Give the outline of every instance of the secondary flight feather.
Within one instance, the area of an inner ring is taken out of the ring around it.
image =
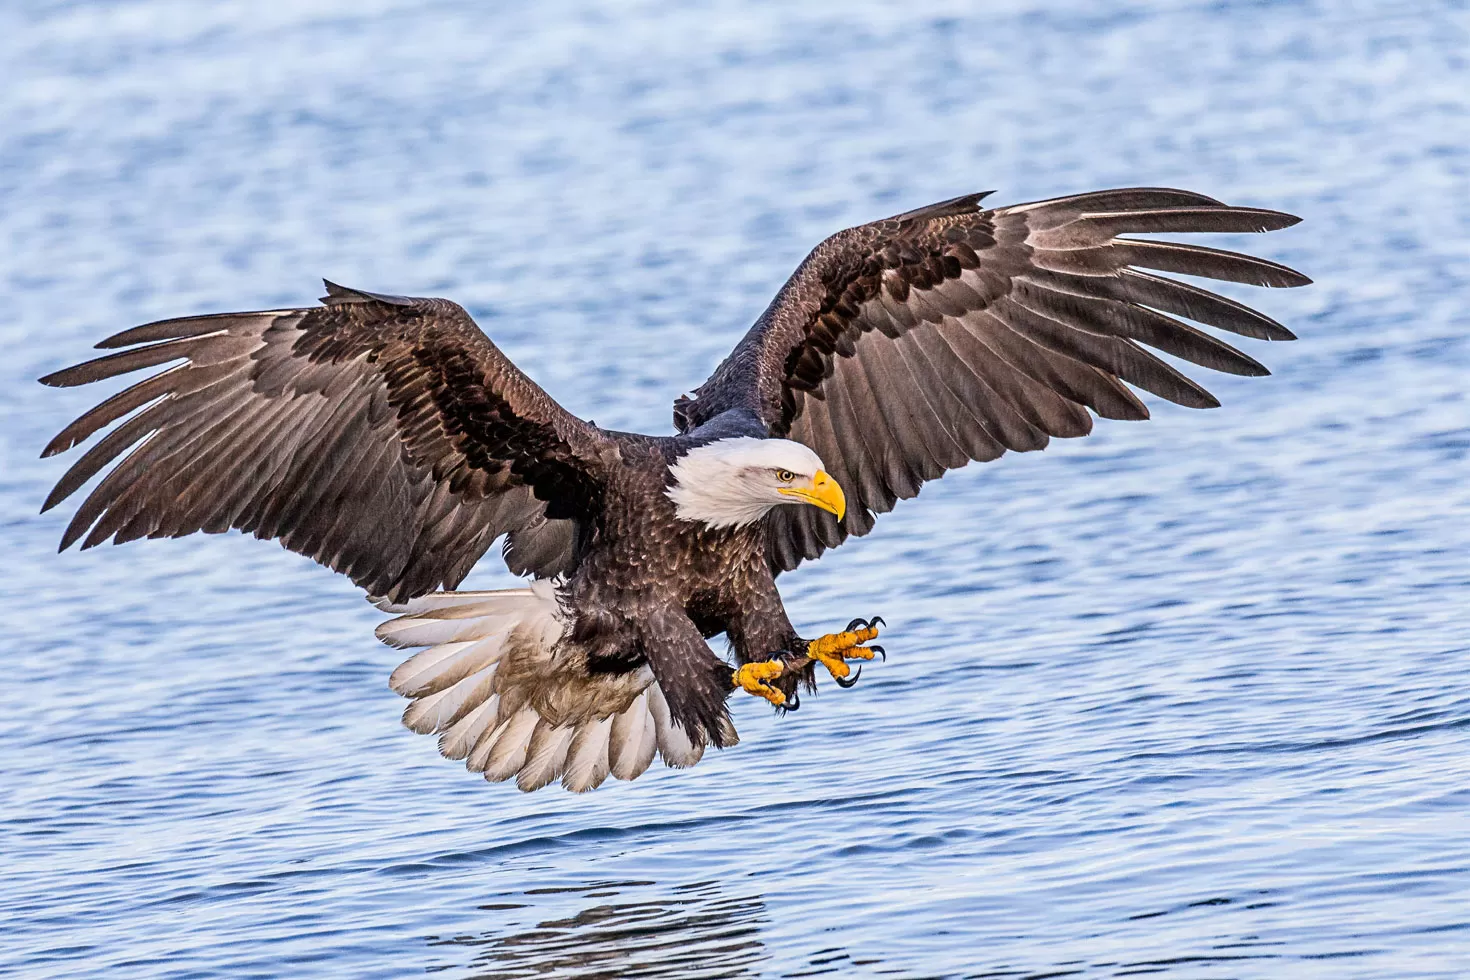
[[[1219,405],[1207,390],[1149,350],[1228,374],[1267,375],[1261,363],[1193,323],[1264,341],[1295,339],[1285,327],[1258,311],[1160,272],[1276,287],[1309,282],[1290,268],[1248,255],[1125,235],[1280,230],[1298,218],[1172,189],[1134,187],[986,210],[976,193],[837,233],[809,255],[706,383],[675,402],[673,435],[610,432],[571,415],[514,365],[454,302],[353,291],[329,282],[320,307],[187,317],[132,328],[97,344],[114,352],[41,379],[50,386],[75,386],[171,364],[78,417],[45,448],[46,457],[73,448],[117,422],[65,472],[42,509],[53,508],[106,470],[63,532],[62,547],[235,529],[274,540],[349,577],[395,616],[377,630],[387,644],[420,651],[394,671],[389,685],[411,700],[403,721],[414,731],[439,734],[440,752],[492,780],[514,779],[526,791],[557,781],[576,792],[641,774],[657,755],[678,768],[738,739],[726,703],[739,690],[793,711],[821,667],[844,687],[857,681],[853,662],[872,659],[881,620],[854,620],[844,629],[807,640],[787,618],[775,578],[872,527],[876,517],[953,468],[1089,433],[1094,418],[1145,419],[1149,412],[1132,387],[1194,409]],[[452,591],[498,538],[505,562],[529,587],[491,592]],[[725,634],[733,664],[715,655],[706,640]]]

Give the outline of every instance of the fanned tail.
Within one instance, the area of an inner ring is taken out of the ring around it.
[[[665,697],[646,666],[624,674],[589,674],[584,655],[563,641],[565,621],[553,583],[539,580],[528,588],[494,591],[433,593],[396,605],[379,602],[379,608],[401,614],[377,627],[377,638],[395,648],[423,648],[392,672],[389,687],[411,700],[402,717],[406,727],[421,734],[438,734],[440,753],[495,782],[515,777],[519,788],[530,792],[558,779],[571,792],[594,790],[609,776],[631,781],[647,769],[657,752],[671,768],[697,764],[703,752],[671,718]]]

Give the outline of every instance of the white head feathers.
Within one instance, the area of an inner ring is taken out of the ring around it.
[[[783,490],[795,484],[809,484],[823,468],[822,460],[809,448],[791,440],[742,437],[719,440],[693,449],[670,467],[675,481],[666,493],[676,506],[676,515],[680,520],[697,521],[716,528],[748,525],[762,518],[773,506],[800,502]]]

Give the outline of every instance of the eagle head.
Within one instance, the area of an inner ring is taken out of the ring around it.
[[[810,504],[843,518],[846,507],[845,495],[836,480],[826,472],[818,455],[801,443],[775,438],[738,437],[718,440],[696,447],[677,459],[670,467],[671,482],[666,492],[675,505],[678,519],[702,523],[713,528],[737,527],[754,523],[777,505]]]

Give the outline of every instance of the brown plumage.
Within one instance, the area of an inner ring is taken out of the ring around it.
[[[50,509],[116,462],[75,514],[61,546],[240,529],[309,556],[407,611],[399,644],[431,647],[404,693],[416,699],[411,727],[444,733],[446,750],[497,779],[515,775],[526,789],[556,777],[581,790],[612,774],[631,779],[654,732],[668,762],[687,765],[706,744],[730,744],[730,669],[703,641],[725,632],[739,664],[802,648],[775,589],[775,576],[872,527],[875,518],[950,469],[1090,432],[1093,417],[1143,420],[1149,413],[1129,385],[1196,409],[1219,404],[1204,388],[1146,350],[1152,348],[1204,367],[1245,376],[1268,373],[1256,360],[1178,317],[1255,339],[1292,340],[1281,324],[1236,302],[1155,273],[1172,272],[1268,286],[1300,286],[1307,278],[1265,259],[1120,235],[1263,231],[1287,227],[1299,219],[1175,190],[1145,188],[1109,191],[984,211],[973,194],[835,234],[812,252],[709,381],[676,403],[674,437],[608,432],[569,414],[506,359],[457,304],[329,288],[321,307],[173,319],[124,331],[97,346],[120,351],[41,379],[68,387],[178,362],[102,403],[63,430],[44,452],[58,454],[123,419],[66,472],[44,505]],[[776,454],[787,439],[813,450],[851,503],[843,517],[815,506],[766,506],[758,520],[691,519],[669,496],[693,450],[755,439]],[[454,587],[499,536],[513,571],[557,582],[554,602],[522,592],[473,607],[488,625],[516,607],[513,627],[442,627],[471,608],[453,597],[412,606],[416,596]],[[603,693],[569,696],[568,669]]]
[[[1088,409],[1106,419],[1147,419],[1148,410],[1123,381],[1183,406],[1218,407],[1209,392],[1148,352],[1145,345],[1217,371],[1243,375],[1270,373],[1251,357],[1168,313],[1257,339],[1290,340],[1295,336],[1269,317],[1215,294],[1143,270],[1159,269],[1264,286],[1296,286],[1310,281],[1298,272],[1265,260],[1193,246],[1115,238],[1123,232],[1256,232],[1290,227],[1300,219],[1278,212],[1226,206],[1208,197],[1171,189],[1112,190],[982,212],[974,194],[838,233],[815,248],[709,382],[676,405],[675,422],[684,432],[733,406],[756,411],[772,433],[809,444],[827,463],[854,505],[842,522],[822,511],[789,509],[771,515],[771,558],[785,570],[873,527],[874,518],[949,469],[1014,451],[1043,449],[1050,437],[1085,436],[1093,424]]]

